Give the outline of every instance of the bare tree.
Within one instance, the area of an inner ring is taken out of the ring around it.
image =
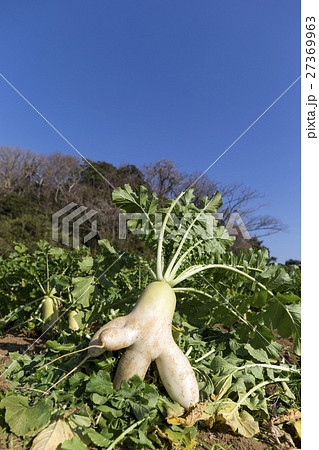
[[[144,164],[144,174],[145,180],[148,184],[152,191],[156,192],[161,204],[166,199],[174,197],[179,194],[180,189],[183,181],[185,180],[186,176],[181,173],[175,166],[175,162],[165,159],[163,159],[153,164]]]
[[[259,239],[268,235],[276,233],[285,229],[285,227],[280,220],[268,215],[260,215],[256,216],[256,212],[265,206],[265,205],[255,202],[265,197],[256,190],[241,184],[234,184],[230,185],[220,186],[223,200],[223,205],[220,210],[223,215],[223,219],[226,224],[229,221],[232,214],[238,213],[246,228],[251,235],[253,235]]]
[[[0,149],[0,193],[3,195],[7,195],[13,192],[20,192],[30,187],[34,181],[34,179],[37,175],[39,169],[40,163],[39,155],[30,151],[26,151],[16,147],[16,148],[1,146]]]
[[[153,164],[144,165],[144,173],[147,181],[152,190],[156,192],[161,202],[170,197],[176,196],[183,190],[190,188],[194,189],[195,204],[198,204],[200,199],[206,196],[210,197],[218,190],[222,193],[223,204],[218,212],[222,214],[222,223],[227,224],[234,216],[237,213],[251,236],[255,237],[255,243],[262,237],[281,231],[286,228],[281,221],[269,215],[259,216],[255,213],[265,205],[258,203],[263,197],[258,191],[242,184],[222,185],[208,178],[206,174],[202,175],[196,172],[189,174],[182,174],[176,167],[175,162],[164,159]],[[237,237],[238,244],[243,248],[248,248],[251,244],[244,242],[240,232],[240,228],[234,223],[233,230],[238,232]]]
[[[81,178],[81,160],[73,156],[61,154],[62,153],[55,153],[48,156],[42,161],[41,170],[41,177],[40,184],[43,192],[47,195],[54,192],[54,199],[56,203],[61,196],[63,200],[69,199],[71,193],[79,183]]]

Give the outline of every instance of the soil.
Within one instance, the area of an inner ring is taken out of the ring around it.
[[[197,441],[206,444],[210,449],[215,443],[220,445],[219,449],[224,448],[222,449],[241,450],[262,450],[269,449],[269,445],[251,438],[242,437],[230,432],[223,432],[219,431],[215,432],[209,430],[207,431],[201,431],[198,436]],[[202,446],[197,446],[198,450],[205,448]],[[216,450],[219,448],[216,444]]]
[[[22,354],[27,352],[30,355],[38,353],[45,348],[45,344],[43,340],[38,339],[37,335],[32,335],[32,333],[18,333],[16,334],[7,334],[1,337],[0,338],[0,363],[4,364],[3,363],[3,357],[7,357],[10,352],[14,352],[18,351]]]

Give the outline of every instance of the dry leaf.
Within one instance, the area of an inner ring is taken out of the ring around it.
[[[274,425],[275,424],[279,424],[287,422],[292,422],[301,418],[301,412],[298,410],[294,408],[292,409],[288,409],[285,414],[280,415],[273,420]]]
[[[164,432],[156,425],[155,424],[153,428],[157,431],[157,432],[161,438],[166,439],[172,442],[174,441],[168,434]]]
[[[205,402],[199,402],[193,407],[192,407],[188,413],[185,418],[181,417],[177,417],[167,418],[167,422],[170,424],[179,425],[181,425],[185,427],[190,427],[194,425],[198,420],[205,420],[209,419],[210,416],[206,413],[204,411],[208,404],[208,403],[207,399]]]
[[[211,428],[215,423],[219,422],[228,425],[233,431],[237,432],[242,435],[249,438],[253,436],[259,432],[259,425],[249,413],[245,411],[238,411],[238,405],[230,399],[224,399],[210,404],[206,409],[206,413],[208,413],[208,420],[205,421],[205,425]]]
[[[264,420],[263,425],[267,428],[268,428],[269,433],[278,445],[281,445],[281,448],[288,448],[286,449],[296,448],[294,443],[289,433],[288,433],[282,429],[272,423],[272,420],[269,424],[265,421]]]
[[[74,435],[68,424],[64,420],[60,419],[57,421],[52,423],[47,427],[39,433],[33,441],[32,445],[31,450],[56,450],[58,446],[64,442],[64,441],[72,439]]]
[[[240,412],[235,408],[231,407],[227,407],[223,410],[221,409],[217,411],[216,420],[223,422],[229,426],[234,431],[236,431],[243,436],[250,438],[259,432],[259,424],[254,419],[248,412],[244,410]]]
[[[166,433],[160,429],[157,425],[154,425],[154,430],[156,430],[159,436],[160,437],[169,441],[170,445],[173,450],[178,448],[179,446],[179,442],[175,440],[167,433]]]

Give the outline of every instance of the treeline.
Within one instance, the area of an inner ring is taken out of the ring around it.
[[[74,156],[57,153],[46,155],[11,147],[0,147],[0,255],[5,256],[14,249],[15,242],[21,242],[32,248],[41,238],[52,242],[52,215],[71,202],[98,211],[98,232],[96,237],[87,243],[91,246],[96,245],[98,239],[107,238],[120,249],[129,251],[133,250],[145,252],[140,242],[132,236],[126,241],[118,240],[118,208],[112,204],[112,190],[127,183],[134,189],[138,185],[144,185],[157,194],[162,204],[166,199],[175,196],[183,189],[193,186],[196,203],[205,195],[211,196],[218,189],[222,193],[224,204],[221,209],[222,219],[226,225],[234,212],[239,213],[252,239],[243,239],[240,232],[236,237],[235,250],[261,245],[260,239],[265,235],[283,230],[282,224],[275,218],[257,215],[257,207],[251,208],[251,202],[263,197],[255,190],[243,185],[218,185],[205,175],[193,173],[185,174],[178,170],[173,161],[163,160],[144,166],[142,170],[131,164],[122,165],[118,168],[111,164],[103,161],[84,161]],[[84,222],[82,232],[86,234],[91,224]]]

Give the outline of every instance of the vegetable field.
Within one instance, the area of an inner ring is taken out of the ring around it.
[[[270,262],[267,249],[252,249],[237,256],[228,250],[234,239],[213,217],[222,203],[219,192],[195,205],[192,189],[160,206],[156,196],[140,185],[134,193],[128,184],[113,191],[113,201],[129,218],[126,223],[128,229],[139,237],[153,254],[152,258],[119,252],[106,240],[99,240],[99,251],[93,255],[87,247],[71,250],[40,241],[36,252],[31,253],[25,245],[16,243],[15,252],[0,261],[0,370],[0,448],[83,450],[87,449],[255,449],[300,447],[300,268]],[[10,346],[5,343],[10,334]]]

